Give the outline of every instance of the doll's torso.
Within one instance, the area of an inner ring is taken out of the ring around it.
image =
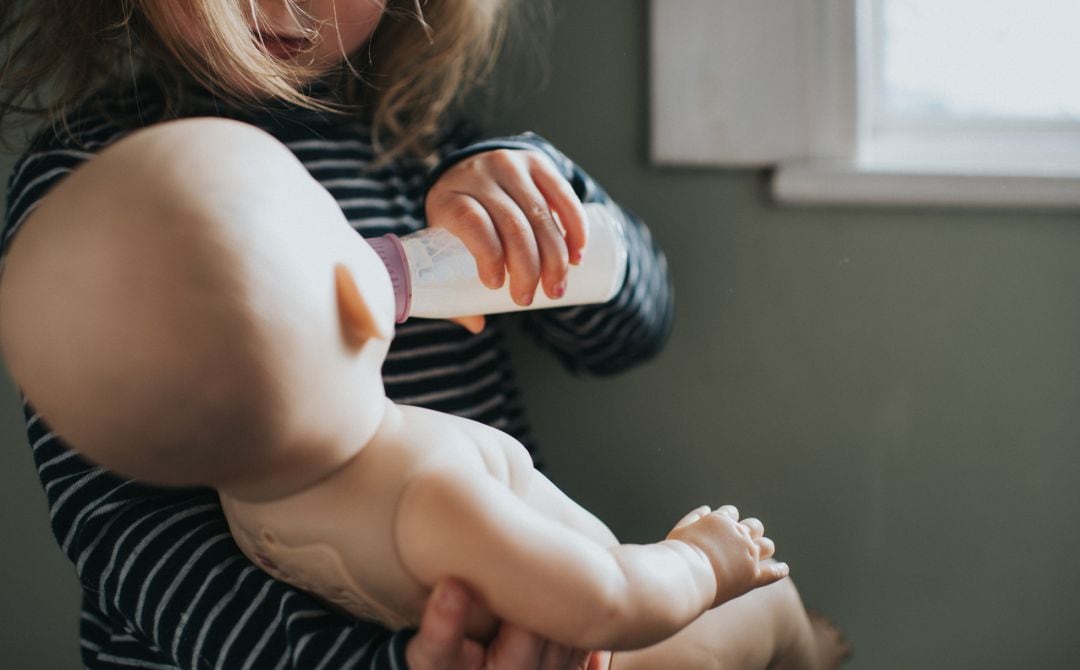
[[[240,501],[221,494],[221,503],[236,542],[251,561],[274,577],[310,592],[358,617],[379,622],[393,630],[416,625],[432,585],[423,584],[405,569],[397,552],[394,516],[407,482],[420,473],[444,463],[475,468],[498,480],[524,499],[531,479],[532,463],[527,451],[514,439],[483,424],[416,407],[394,405],[373,440],[341,468],[305,491],[279,500],[256,503]],[[470,633],[482,637],[491,631],[495,620],[488,614],[477,613],[469,625]]]

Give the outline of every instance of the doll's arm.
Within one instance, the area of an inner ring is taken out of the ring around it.
[[[557,488],[545,475],[538,471],[530,470],[530,485],[525,497],[531,507],[541,510],[550,517],[584,534],[602,547],[612,547],[619,544],[618,540],[609,528],[594,515]]]
[[[506,487],[484,473],[464,470],[443,470],[422,475],[408,485],[395,519],[399,550],[404,564],[419,580],[431,584],[446,576],[458,577],[477,591],[481,599],[496,615],[558,642],[581,648],[613,649],[642,647],[671,635],[713,605],[718,589],[715,569],[706,553],[689,542],[671,539],[657,544],[604,546],[581,531],[537,511]]]

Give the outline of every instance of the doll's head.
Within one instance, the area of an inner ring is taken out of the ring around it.
[[[375,140],[389,155],[408,154],[425,157],[434,149],[432,143],[447,113],[489,70],[505,28],[506,7],[515,0],[182,0],[145,0],[61,3],[62,8],[44,0],[6,0],[0,6],[0,72],[0,126],[7,115],[4,102],[25,104],[43,95],[54,121],[102,86],[116,88],[132,81],[137,74],[149,74],[160,82],[168,98],[166,109],[182,108],[185,84],[193,81],[231,101],[245,104],[275,98],[306,106],[325,107],[329,102],[307,96],[302,85],[317,78],[330,82],[337,93],[335,110],[360,115],[372,124]]]
[[[0,286],[0,335],[11,374],[52,428],[78,450],[122,474],[163,484],[218,486],[243,499],[279,495],[313,482],[352,456],[374,434],[386,403],[379,372],[391,337],[394,310],[392,288],[381,261],[345,220],[340,208],[285,147],[264,132],[232,121],[193,119],[154,126],[118,142],[56,187],[12,244]],[[86,222],[51,212],[69,212],[73,202],[80,206]],[[128,189],[101,188],[112,179],[128,179]]]

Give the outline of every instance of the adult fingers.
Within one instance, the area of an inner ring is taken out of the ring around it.
[[[565,646],[548,641],[543,648],[540,668],[544,670],[582,670],[587,664],[589,657],[589,652],[583,650]]]
[[[411,670],[478,670],[482,662],[483,653],[479,646],[465,638],[465,627],[468,608],[468,593],[462,585],[451,580],[447,580],[438,584],[429,598],[422,616],[418,632],[408,643],[405,656]]]
[[[516,626],[504,622],[500,627],[497,636],[492,642],[488,650],[488,667],[492,670],[540,670],[543,651],[544,640],[533,634]]]

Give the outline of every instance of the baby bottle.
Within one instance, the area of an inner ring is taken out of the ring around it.
[[[508,282],[498,289],[490,289],[481,282],[473,256],[459,239],[445,229],[429,228],[401,237],[391,234],[368,240],[387,268],[394,287],[397,323],[401,323],[409,317],[446,318],[605,302],[613,298],[622,286],[626,270],[627,250],[621,223],[603,204],[585,204],[587,239],[581,263],[569,266],[565,295],[554,300],[539,290],[530,306],[520,306],[510,296]]]

